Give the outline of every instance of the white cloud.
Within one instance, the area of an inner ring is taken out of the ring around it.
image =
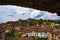
[[[56,16],[58,15],[55,13],[52,14],[52,13],[44,11],[37,10],[35,9],[22,7],[20,6],[8,5],[0,5],[0,23],[4,22],[3,23],[10,21],[18,21],[16,20],[21,19],[25,20],[29,18],[42,19],[47,19],[56,20],[60,20],[60,16]]]

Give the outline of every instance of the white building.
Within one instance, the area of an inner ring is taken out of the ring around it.
[[[33,37],[37,36],[41,38],[42,37],[47,38],[48,36],[48,32],[37,32],[33,31],[26,34],[29,36],[35,36]]]

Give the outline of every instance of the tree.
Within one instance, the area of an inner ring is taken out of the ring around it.
[[[13,32],[7,32],[6,35],[8,37],[14,37],[15,36]]]

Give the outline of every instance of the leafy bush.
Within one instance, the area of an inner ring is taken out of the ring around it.
[[[17,37],[21,37],[21,34],[17,33],[15,36]]]
[[[15,36],[13,32],[8,32],[7,31],[6,36],[10,37],[14,37]]]

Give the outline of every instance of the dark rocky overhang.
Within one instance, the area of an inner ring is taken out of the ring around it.
[[[14,5],[27,7],[35,8],[35,9],[47,11],[57,13],[60,17],[60,0],[0,0],[0,5]]]

